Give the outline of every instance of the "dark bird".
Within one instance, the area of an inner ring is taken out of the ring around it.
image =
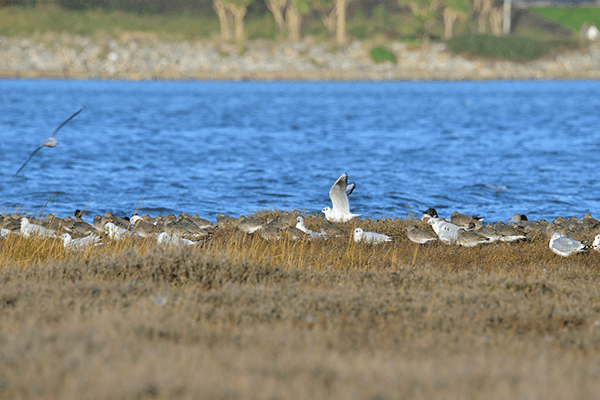
[[[82,108],[79,110],[64,122],[53,132],[52,136],[47,139],[36,149],[31,153],[29,157],[25,162],[19,169],[12,177],[12,178],[16,177],[38,151],[44,147],[55,147],[58,143],[54,137],[59,130],[85,108]]]

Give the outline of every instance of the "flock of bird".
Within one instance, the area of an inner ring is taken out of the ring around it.
[[[588,212],[581,221],[574,217],[567,219],[560,217],[550,223],[543,220],[530,222],[525,215],[517,214],[506,224],[501,221],[494,224],[483,225],[483,218],[475,216],[471,217],[457,212],[453,212],[449,221],[438,217],[436,209],[428,208],[420,219],[430,226],[431,230],[422,229],[413,224],[409,225],[406,231],[408,239],[418,244],[424,244],[437,240],[449,245],[458,245],[466,247],[474,247],[481,244],[492,243],[497,241],[510,242],[528,239],[528,234],[539,233],[550,235],[549,247],[554,253],[564,257],[577,253],[587,251],[590,247],[600,252],[600,234],[596,235],[591,246],[566,236],[570,233],[579,234],[588,233],[600,228],[600,221],[594,219]],[[334,222],[346,222],[359,216],[350,212],[348,197],[355,188],[355,184],[347,185],[347,174],[342,174],[334,184],[329,193],[333,208],[326,207],[322,210],[327,220]],[[392,236],[374,232],[366,232],[359,227],[354,230],[354,241],[375,244],[392,241]],[[303,222],[299,216],[299,225]]]
[[[207,240],[215,229],[226,227],[234,227],[249,234],[259,233],[264,240],[276,240],[287,237],[295,241],[304,238],[310,240],[327,238],[346,235],[346,230],[341,225],[362,216],[350,212],[349,196],[357,186],[353,183],[348,184],[348,176],[345,172],[335,182],[328,193],[333,205],[322,208],[322,212],[325,216],[317,233],[306,228],[303,216],[288,213],[281,219],[270,219],[265,222],[254,218],[241,217],[237,218],[219,214],[215,224],[196,215],[182,214],[177,217],[173,215],[152,217],[148,215],[127,217],[117,217],[108,212],[103,216],[95,215],[92,224],[83,221],[81,212],[77,210],[74,217],[58,218],[49,213],[40,223],[33,223],[23,215],[0,214],[1,224],[0,236],[4,237],[10,234],[19,234],[27,238],[32,236],[61,238],[65,247],[76,250],[103,244],[105,239],[119,240],[132,236],[155,239],[157,243],[173,246],[191,246]],[[444,244],[471,247],[499,241],[506,242],[520,241],[536,234],[550,235],[549,248],[555,253],[565,257],[592,248],[600,252],[600,234],[596,235],[591,246],[571,238],[567,235],[583,235],[600,228],[600,222],[587,213],[581,221],[574,217],[567,219],[559,217],[550,223],[544,221],[528,221],[526,215],[516,214],[507,224],[501,223],[483,225],[483,218],[453,212],[449,219],[440,218],[435,209],[431,208],[424,212],[423,216],[409,225],[406,230],[406,236],[412,242],[422,245],[438,240]],[[353,241],[373,245],[394,241],[398,236],[366,231],[357,226],[352,233]]]
[[[157,242],[172,245],[193,245],[207,238],[216,225],[195,215],[191,217],[185,213],[179,216],[155,217],[134,215],[130,218],[120,218],[107,213],[102,217],[98,215],[94,217],[93,225],[84,222],[76,212],[75,219],[68,217],[63,220],[48,215],[41,224],[33,224],[25,216],[2,215],[2,227],[0,233],[2,237],[16,232],[23,236],[60,237],[65,247],[76,249],[102,244],[102,234],[112,239],[121,239],[129,235],[156,238]],[[516,214],[509,225],[502,223],[483,225],[483,218],[466,216],[455,211],[449,221],[438,216],[435,209],[430,208],[421,216],[421,221],[426,222],[431,229],[422,229],[411,223],[406,232],[408,239],[421,245],[438,240],[445,244],[469,247],[498,241],[509,242],[527,239],[529,233],[537,231],[550,236],[549,247],[554,253],[566,257],[576,253],[585,252],[590,247],[600,252],[600,234],[596,235],[591,246],[567,236],[571,232],[585,229],[589,232],[600,227],[600,223],[587,213],[582,220],[558,218],[549,224],[545,220],[529,222],[524,215]],[[286,235],[294,239],[306,237],[310,240],[343,235],[345,231],[335,224],[346,223],[362,215],[350,212],[349,197],[357,186],[353,183],[348,183],[348,176],[345,172],[335,182],[329,191],[332,207],[324,207],[321,212],[326,216],[321,226],[321,232],[315,232],[307,229],[302,216],[295,217],[295,226],[289,221],[271,220],[265,223],[255,219],[242,217],[238,219],[219,214],[217,218],[217,226],[233,225],[248,233],[259,232],[265,240],[278,239]],[[394,240],[393,236],[365,231],[358,226],[353,232],[353,241],[371,244],[378,244]],[[57,143],[55,136],[60,129],[84,109],[83,107],[61,124],[48,139],[32,152],[26,161],[12,177],[17,176],[37,152],[44,147],[55,147]]]

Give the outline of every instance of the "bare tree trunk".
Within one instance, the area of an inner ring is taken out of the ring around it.
[[[336,31],[336,8],[323,7],[317,9],[320,17],[327,30],[332,34]]]
[[[427,5],[423,5],[413,1],[411,1],[407,4],[415,16],[422,21],[424,30],[423,43],[424,46],[428,47],[430,42],[430,34],[434,23],[433,16],[439,5],[439,1],[432,1]]]
[[[290,41],[299,41],[300,37],[300,29],[302,17],[298,11],[293,1],[288,4],[286,11],[286,18],[289,36]]]
[[[503,15],[503,10],[500,8],[492,8],[489,14],[490,24],[493,36],[501,36],[503,31],[502,23]]]
[[[471,31],[475,33],[476,27],[475,20],[477,19],[482,7],[482,1],[484,0],[473,0],[473,12],[471,22]]]
[[[446,7],[443,11],[444,31],[444,36],[445,40],[451,39],[453,35],[453,26],[455,22],[458,17],[458,13],[450,7]]]
[[[231,17],[225,4],[220,0],[213,0],[213,7],[218,16],[220,25],[221,35],[221,39],[225,41],[231,40],[231,32],[230,25]]]
[[[503,24],[503,34],[505,35],[509,35],[511,31],[511,11],[512,1],[510,0],[504,0],[503,13],[504,13]]]
[[[346,32],[345,27],[346,11],[348,4],[349,0],[334,0],[337,20],[336,27],[336,42],[339,46],[346,44]]]
[[[278,30],[280,39],[284,39],[285,35],[286,25],[285,20],[283,16],[283,11],[287,4],[287,0],[267,0],[266,4],[268,8],[272,13],[274,17]]]
[[[478,32],[481,33],[485,33],[487,29],[487,20],[489,15],[492,8],[492,0],[482,0],[482,4],[481,9],[478,16]]]
[[[235,38],[237,43],[239,44],[243,43],[244,39],[244,28],[243,19],[245,15],[247,10],[246,6],[236,5],[229,3],[227,7],[234,17],[235,25]]]

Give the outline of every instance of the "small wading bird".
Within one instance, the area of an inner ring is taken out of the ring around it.
[[[328,207],[323,208],[321,212],[325,214],[325,218],[329,221],[334,222],[346,222],[356,217],[362,216],[359,214],[354,214],[350,213],[348,196],[351,194],[355,187],[354,183],[348,184],[348,175],[345,173],[338,178],[329,191],[329,195],[332,202],[332,208]]]
[[[64,122],[53,132],[52,136],[45,140],[38,148],[33,151],[23,165],[19,169],[12,177],[12,178],[16,177],[38,151],[44,147],[55,147],[58,143],[54,137],[59,130],[72,119],[81,112],[85,108],[82,108],[79,110],[68,119]]]

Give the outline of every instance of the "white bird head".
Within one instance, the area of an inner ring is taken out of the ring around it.
[[[299,216],[295,219],[297,220],[296,228],[302,230],[302,231],[306,231],[306,227],[305,226],[303,217]]]
[[[134,226],[135,224],[138,220],[142,220],[142,219],[139,215],[135,215],[130,218],[130,226]]]
[[[554,241],[564,236],[561,233],[557,232],[556,232],[552,235],[551,240],[552,241]]]
[[[327,206],[322,209],[321,213],[324,213],[327,220],[332,214],[333,210],[328,206]]]
[[[356,228],[354,231],[354,240],[357,241],[361,240],[364,234],[364,230],[361,228]]]
[[[71,235],[67,233],[64,233],[59,236],[62,240],[63,241],[63,245],[66,247],[71,243],[72,239]]]
[[[168,233],[166,232],[161,232],[161,233],[157,235],[157,242],[160,243],[166,243],[169,241],[170,237]]]
[[[105,231],[108,233],[116,233],[118,230],[117,226],[113,223],[111,222],[107,222],[104,226]]]

